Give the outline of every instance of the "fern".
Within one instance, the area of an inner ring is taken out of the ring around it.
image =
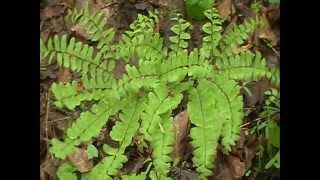
[[[74,28],[77,28],[82,32],[86,34],[88,39],[94,42],[98,42],[97,48],[105,52],[111,48],[107,46],[112,42],[115,33],[112,28],[105,29],[106,23],[106,19],[104,15],[103,11],[99,12],[94,12],[89,9],[88,3],[86,3],[85,7],[80,10],[75,9],[71,10],[70,8],[65,18],[66,21],[69,22],[74,25]]]
[[[91,41],[91,45],[78,41],[74,37],[60,36],[54,36],[45,41],[40,38],[40,52],[41,62],[56,63],[61,67],[69,68],[73,71],[81,75],[81,80],[64,84],[60,83],[54,83],[51,89],[55,97],[55,106],[60,109],[66,108],[72,110],[86,101],[90,101],[94,104],[89,111],[82,112],[67,130],[63,139],[51,139],[50,152],[57,158],[64,159],[74,152],[76,146],[87,143],[99,135],[100,131],[112,117],[117,117],[109,136],[118,144],[114,146],[107,144],[102,145],[105,152],[103,159],[83,178],[90,180],[100,180],[121,178],[126,179],[152,178],[150,179],[169,179],[169,174],[172,164],[171,154],[174,142],[174,136],[172,121],[175,110],[184,98],[188,101],[187,108],[192,125],[190,134],[193,151],[193,164],[199,174],[198,179],[204,179],[213,174],[214,164],[218,143],[220,139],[224,152],[228,153],[239,138],[240,125],[243,119],[243,100],[238,82],[245,81],[255,81],[265,77],[275,84],[279,86],[279,69],[268,69],[264,59],[259,52],[253,52],[249,51],[241,52],[239,48],[247,39],[252,32],[260,25],[259,18],[245,21],[243,25],[235,25],[232,30],[222,35],[222,21],[215,8],[205,11],[204,15],[209,21],[202,26],[204,34],[202,47],[187,51],[190,34],[191,24],[178,15],[172,18],[173,24],[171,30],[173,34],[169,39],[171,43],[169,47],[163,47],[163,39],[155,28],[158,21],[157,12],[151,12],[147,15],[140,15],[120,37],[119,42],[113,41],[114,30],[106,27],[104,13],[91,11],[88,6],[83,9],[69,11],[66,20],[87,32],[87,39]],[[128,160],[125,152],[137,134],[151,151],[150,156],[152,162],[146,172],[136,175],[121,175],[121,169]],[[113,72],[117,60],[122,60],[126,61],[125,72],[121,79],[115,79]],[[72,168],[62,165],[60,172],[65,169],[72,173]],[[79,83],[83,83],[83,89],[78,87]]]
[[[153,13],[149,11],[149,17],[139,14],[137,18],[130,26],[130,30],[125,31],[121,37],[119,44],[115,48],[117,49],[116,58],[122,58],[128,61],[136,58],[142,61],[147,61],[160,60],[164,58],[164,54],[162,49],[163,47],[163,42],[158,32],[155,32],[155,25],[158,21],[157,15],[156,17],[157,12]]]
[[[57,176],[59,179],[60,180],[77,180],[77,177],[75,173],[74,173],[76,170],[77,169],[68,163],[65,163],[63,164],[58,168],[57,172]]]
[[[95,89],[91,91],[89,90],[85,90],[81,92],[79,92],[78,87],[78,82],[74,81],[71,83],[66,84],[58,83],[53,83],[51,88],[53,93],[56,98],[56,100],[54,103],[58,108],[62,109],[65,107],[69,109],[69,110],[73,110],[78,106],[84,101],[90,101],[94,100],[96,101],[102,99],[106,93],[107,93],[111,90],[107,90]]]
[[[197,168],[197,170],[200,174],[199,179],[205,179],[205,177],[211,175],[212,173],[214,157],[216,153],[217,142],[219,138],[223,123],[220,119],[222,119],[222,114],[215,109],[217,103],[215,100],[213,91],[210,90],[210,85],[209,81],[205,80],[200,80],[197,88],[190,89],[190,100],[188,104],[188,113],[190,117],[191,121],[196,127],[192,128],[190,134],[193,139],[191,143],[194,148],[193,153],[193,162]],[[206,99],[210,99],[209,101]]]
[[[217,55],[219,52],[217,48],[221,39],[222,25],[222,20],[220,17],[216,8],[213,8],[204,12],[204,14],[206,17],[210,22],[205,23],[202,27],[202,30],[205,34],[204,38],[203,36],[203,41],[201,51],[201,55],[205,57],[205,58],[209,58],[214,57],[215,53]]]
[[[83,112],[77,120],[72,125],[67,131],[64,141],[61,141],[54,138],[51,142],[52,146],[49,151],[57,158],[65,159],[67,155],[69,155],[74,152],[76,146],[83,142],[89,141],[90,139],[99,135],[100,129],[104,126],[108,119],[108,117],[116,113],[119,109],[117,94],[113,93],[114,94],[109,94],[100,100],[99,103],[93,106],[90,111]]]
[[[123,111],[120,115],[120,119],[113,128],[110,134],[113,140],[117,141],[119,144],[119,148],[113,148],[107,145],[106,144],[105,149],[106,153],[110,156],[105,157],[100,164],[99,164],[90,172],[89,177],[91,179],[98,179],[101,174],[106,174],[106,177],[109,177],[113,175],[116,175],[119,170],[122,166],[127,160],[126,156],[123,154],[127,146],[131,144],[132,139],[135,133],[139,127],[139,120],[143,105],[143,98],[132,97],[134,98],[126,99],[126,104],[124,108],[123,106]]]
[[[240,48],[239,46],[243,44],[248,38],[250,34],[254,32],[259,26],[259,22],[260,22],[258,18],[250,18],[244,21],[244,23],[239,25],[235,25],[230,31],[225,34],[219,44],[219,47],[222,52],[220,52],[220,55],[221,59],[225,59],[234,54],[236,54],[240,53]]]
[[[175,22],[177,23],[171,27],[171,31],[175,34],[169,38],[171,43],[170,48],[174,51],[180,51],[181,49],[185,49],[189,46],[188,45],[187,39],[188,41],[191,37],[190,34],[185,31],[188,31],[191,26],[191,24],[185,20],[180,17],[182,15],[178,14],[177,15],[177,16],[170,19]]]

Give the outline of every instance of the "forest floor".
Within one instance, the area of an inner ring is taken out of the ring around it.
[[[251,92],[251,96],[245,93],[245,108],[250,111],[243,125],[240,139],[230,155],[225,155],[219,152],[216,162],[216,166],[215,175],[208,179],[224,180],[253,179],[280,179],[280,169],[272,168],[266,170],[259,166],[262,160],[260,156],[258,157],[259,152],[265,143],[264,137],[256,133],[249,133],[259,119],[258,115],[264,102],[264,92],[271,87],[268,81],[261,80],[247,85]],[[56,65],[40,66],[40,122],[41,126],[40,139],[40,158],[41,180],[47,180],[56,179],[56,170],[61,162],[51,156],[48,150],[48,141],[55,137],[62,137],[65,130],[76,117],[79,116],[80,111],[71,112],[58,110],[52,105],[53,99],[50,90],[51,83],[59,81],[65,82],[77,78],[71,72],[65,69],[61,69]],[[280,10],[279,5],[272,5],[266,2],[250,0],[219,0],[217,4],[220,15],[225,18],[229,25],[244,17],[255,17],[255,10],[267,17],[270,26],[257,32],[251,37],[253,48],[259,49],[267,60],[269,65],[279,66],[280,60]],[[185,15],[184,0],[110,0],[106,1],[100,0],[90,0],[91,5],[109,14],[109,19],[108,23],[119,32],[126,30],[131,22],[136,18],[138,13],[145,13],[149,10],[158,9],[163,17],[160,16],[160,33],[164,36],[168,35],[170,26],[165,15],[176,9],[180,12],[196,27],[200,27],[204,22],[192,20]],[[69,29],[64,20],[64,16],[67,12],[68,8],[78,7],[82,5],[83,0],[52,0],[40,3],[40,27],[42,36],[46,38],[56,34],[67,34],[76,33]],[[180,164],[171,170],[171,176],[175,179],[195,179],[196,172],[186,163]],[[123,172],[133,168],[138,168],[145,159],[136,155],[136,149],[132,148],[126,152],[128,156],[136,159],[127,163],[123,169]],[[193,28],[190,47],[196,47],[200,45],[201,33],[199,29]],[[190,159],[191,153],[191,149],[187,148],[184,154],[184,159]],[[247,173],[251,167],[251,174]]]

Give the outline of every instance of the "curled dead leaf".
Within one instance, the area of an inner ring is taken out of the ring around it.
[[[188,134],[189,124],[189,120],[187,111],[182,111],[174,117],[173,123],[175,135],[175,142],[174,146],[173,157],[175,160],[175,161],[179,161],[182,157],[186,148],[186,144],[187,144],[186,138]]]
[[[223,19],[228,19],[233,12],[235,12],[235,8],[233,4],[232,0],[223,0],[218,6],[217,8],[220,15]]]
[[[113,72],[116,79],[121,79],[124,73],[126,73],[126,68],[125,70],[126,62],[123,60],[119,60],[115,62],[117,63],[116,64],[114,69]]]
[[[256,32],[259,39],[264,39],[269,41],[272,46],[276,46],[278,41],[278,39],[276,35],[273,30],[272,30],[270,25],[266,17],[264,15],[262,18],[263,23],[263,27],[259,28]]]
[[[68,156],[68,160],[82,173],[87,172],[91,170],[93,166],[93,164],[88,158],[88,156],[86,150],[79,148],[77,148],[75,152],[72,154]]]
[[[239,158],[235,156],[231,155],[227,157],[227,159],[228,165],[234,178],[238,179],[239,178],[243,177],[245,174],[246,169],[245,162],[241,162],[240,158]]]
[[[72,78],[72,74],[69,69],[65,68],[61,70],[58,72],[58,81],[65,83],[69,82]]]

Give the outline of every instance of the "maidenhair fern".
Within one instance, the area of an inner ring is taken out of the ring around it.
[[[81,29],[92,46],[67,35],[50,37],[46,41],[40,38],[40,55],[42,63],[57,63],[60,67],[68,68],[81,75],[81,79],[66,83],[54,83],[51,88],[55,98],[54,104],[57,108],[73,110],[84,102],[90,101],[94,104],[89,111],[82,112],[79,116],[67,130],[63,139],[51,139],[50,151],[56,158],[65,159],[74,152],[79,145],[87,144],[100,134],[101,130],[112,117],[115,122],[110,133],[111,138],[117,145],[103,144],[104,155],[103,159],[95,165],[90,172],[83,174],[83,178],[91,180],[101,180],[118,178],[129,179],[170,179],[169,174],[172,164],[171,155],[175,138],[172,121],[174,111],[182,101],[183,97],[188,100],[187,109],[192,125],[190,134],[193,151],[193,164],[198,173],[198,179],[204,179],[213,174],[214,164],[218,143],[220,139],[225,153],[229,152],[238,139],[240,128],[243,118],[243,100],[241,95],[239,81],[255,81],[265,77],[279,86],[279,69],[268,69],[265,60],[259,52],[243,51],[239,49],[249,36],[259,25],[259,19],[249,19],[222,35],[222,20],[214,7],[204,13],[208,20],[202,27],[204,35],[202,47],[187,51],[190,34],[191,24],[178,15],[172,18],[173,23],[170,47],[164,47],[162,38],[155,28],[158,18],[156,12],[149,12],[148,16],[140,15],[122,35],[118,41],[114,41],[113,37],[115,33],[112,28],[107,28],[105,18],[102,12],[92,12],[87,5],[84,9],[69,11],[65,19],[75,27]],[[125,153],[127,147],[131,145],[135,136],[140,136],[150,150],[150,157],[152,161],[147,172],[133,175],[121,175],[121,169],[128,159]],[[74,178],[74,167],[68,164],[64,164],[58,169],[58,178],[68,177]],[[126,61],[125,72],[121,79],[116,79],[113,73],[117,60],[122,60]],[[79,89],[79,83],[84,85]]]

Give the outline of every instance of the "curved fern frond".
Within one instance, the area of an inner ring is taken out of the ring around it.
[[[143,109],[144,103],[144,98],[132,97],[133,98],[128,98],[124,100],[126,105],[122,108],[122,113],[120,113],[120,121],[117,121],[110,134],[111,138],[119,143],[119,148],[114,148],[105,144],[104,148],[108,156],[104,158],[104,160],[91,171],[89,175],[90,179],[94,180],[100,176],[101,176],[101,173],[106,174],[109,176],[115,176],[124,163],[127,161],[127,157],[124,154],[126,147],[130,145],[133,137],[139,127],[139,123],[140,115]]]
[[[154,91],[149,93],[148,96],[148,102],[144,108],[146,110],[141,114],[142,123],[140,128],[140,132],[144,135],[145,139],[151,142],[153,141],[151,136],[157,133],[153,131],[158,129],[159,124],[161,121],[161,117],[160,115],[172,110],[179,104],[182,98],[182,94],[178,92],[171,94],[167,86],[166,85],[161,83],[157,85],[154,89]]]
[[[95,89],[91,91],[85,90],[81,92],[78,91],[78,82],[74,81],[71,83],[66,84],[60,83],[53,83],[51,87],[53,93],[56,99],[55,103],[54,101],[55,106],[56,106],[61,109],[65,107],[69,109],[69,110],[73,110],[78,106],[84,101],[101,100],[107,92],[100,89]]]
[[[228,57],[238,53],[240,52],[240,48],[239,46],[245,42],[248,39],[249,35],[255,31],[259,25],[259,19],[249,18],[251,19],[248,19],[243,23],[239,25],[235,25],[232,29],[223,36],[222,41],[220,41],[219,46],[221,53],[220,55],[222,59],[228,58]]]
[[[80,117],[77,119],[67,131],[66,136],[62,142],[54,138],[51,142],[52,146],[50,149],[50,151],[56,158],[65,159],[66,156],[71,154],[75,150],[74,146],[78,145],[83,142],[89,141],[92,138],[98,136],[102,127],[107,123],[108,117],[116,113],[119,109],[119,98],[116,92],[112,91],[105,95],[104,98],[99,101],[99,103],[93,106],[90,111],[85,112],[81,113]]]
[[[171,50],[175,52],[177,52],[188,47],[188,41],[191,37],[188,31],[191,27],[191,24],[182,18],[180,14],[179,14],[175,17],[174,17],[170,19],[176,23],[171,27],[171,31],[172,31],[174,35],[169,38],[170,42],[171,42],[170,47]]]
[[[230,79],[237,80],[242,80],[247,81],[258,80],[263,77],[268,77],[270,73],[270,71],[267,66],[266,61],[261,55],[259,52],[255,53],[249,52],[251,51],[246,51],[246,52],[230,57],[227,59],[221,59],[217,60],[216,65],[217,68],[219,73],[221,73],[226,76]]]
[[[217,103],[215,107],[216,113],[222,114],[220,121],[224,122],[223,123],[223,127],[221,132],[222,140],[222,144],[226,153],[231,152],[231,146],[235,145],[235,144],[239,137],[240,130],[240,126],[243,121],[243,115],[244,117],[243,108],[243,99],[239,92],[240,92],[240,86],[234,81],[226,78],[222,76],[216,76],[208,79],[209,85],[210,83],[210,88],[214,96],[213,97]]]
[[[204,13],[207,18],[210,22],[205,23],[202,27],[202,31],[206,34],[203,38],[202,41],[203,41],[202,46],[200,50],[201,51],[200,55],[205,57],[203,58],[209,58],[214,56],[214,55],[219,53],[217,46],[218,46],[222,36],[221,34],[222,30],[222,24],[223,22],[216,8],[211,8],[213,9],[206,10]]]
[[[46,46],[42,45],[41,53],[43,56],[43,58],[49,57],[48,63],[52,63],[52,59],[56,59],[58,65],[66,68],[70,68],[72,71],[79,72],[85,77],[84,80],[85,84],[89,84],[87,80],[91,79],[91,87],[96,84],[97,88],[99,84],[104,84],[104,87],[109,84],[109,87],[113,85],[115,80],[111,72],[114,67],[115,62],[111,61],[103,61],[103,53],[99,52],[95,53],[93,48],[79,41],[77,43],[74,37],[68,40],[66,34],[61,37],[57,36],[48,39]],[[86,87],[90,89],[90,86]]]
[[[196,126],[191,129],[190,135],[192,139],[191,143],[194,149],[193,152],[193,162],[196,167],[199,174],[199,179],[203,180],[208,176],[212,175],[212,170],[214,166],[214,161],[216,154],[216,150],[218,143],[223,124],[223,117],[221,113],[216,111],[216,105],[217,101],[213,92],[210,87],[212,86],[209,81],[205,80],[200,80],[197,88],[192,88],[190,91],[189,101],[187,110],[192,124]]]

